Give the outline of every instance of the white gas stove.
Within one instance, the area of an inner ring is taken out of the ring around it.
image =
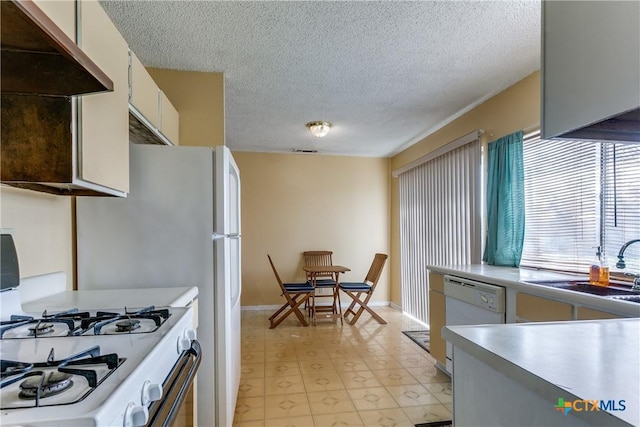
[[[2,361],[0,399],[0,426],[126,426],[161,425],[173,416],[176,408],[184,398],[185,383],[191,382],[200,362],[200,351],[193,327],[193,309],[189,307],[142,307],[84,311],[80,308],[65,312],[23,313],[20,305],[15,306],[17,290],[3,291],[0,354]],[[15,314],[12,318],[8,313],[12,310]]]

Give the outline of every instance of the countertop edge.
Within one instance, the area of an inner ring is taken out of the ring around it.
[[[105,309],[113,309],[127,305],[127,292],[134,292],[139,296],[134,298],[135,302],[129,302],[134,307],[153,304],[158,307],[188,307],[198,296],[198,287],[183,287],[177,286],[168,288],[148,288],[89,290],[65,291],[36,300],[32,300],[22,304],[23,312],[37,312],[47,309],[60,311],[75,308],[86,310]],[[78,307],[79,300],[84,300],[82,307]],[[140,293],[145,295],[144,299],[139,298]]]
[[[606,298],[594,295],[529,283],[519,280],[515,280],[477,271],[468,271],[472,269],[501,269],[505,274],[518,275],[522,272],[547,278],[562,278],[573,279],[586,276],[584,275],[537,270],[521,269],[513,267],[500,267],[481,264],[472,265],[448,265],[444,266],[432,265],[427,266],[428,270],[435,273],[449,275],[481,281],[503,286],[507,288],[546,298],[555,299],[609,312],[628,317],[640,317],[640,304],[631,302]]]

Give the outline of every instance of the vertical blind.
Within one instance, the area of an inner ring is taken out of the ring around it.
[[[640,197],[640,146],[629,144],[597,143],[592,141],[570,141],[540,140],[538,133],[526,136],[524,144],[525,188],[525,237],[521,266],[535,267],[585,273],[592,262],[596,261],[596,254],[600,248],[603,260],[614,272],[618,251],[624,242],[640,236],[640,212],[638,208]],[[640,244],[629,247],[625,271],[640,272]]]
[[[402,304],[403,311],[424,323],[428,323],[428,305],[427,264],[460,264],[479,263],[481,256],[481,173],[480,145],[476,135],[474,140],[415,167],[399,173],[401,268]]]

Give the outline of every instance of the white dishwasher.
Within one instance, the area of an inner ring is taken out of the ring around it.
[[[499,324],[505,323],[505,291],[504,287],[489,284],[468,279],[445,275],[444,280],[445,308],[445,326],[470,325]],[[452,361],[453,345],[446,341],[446,369],[451,375],[452,371]]]

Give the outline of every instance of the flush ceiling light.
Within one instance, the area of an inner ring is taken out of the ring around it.
[[[327,135],[332,125],[331,123],[322,121],[313,121],[315,122],[310,122],[306,124],[310,131],[313,135],[319,138],[323,137]]]

